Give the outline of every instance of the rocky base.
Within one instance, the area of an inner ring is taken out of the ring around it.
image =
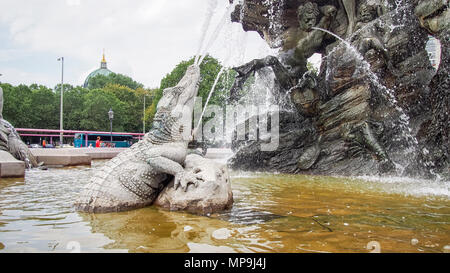
[[[17,177],[24,177],[25,175],[25,163],[16,159],[9,153],[5,151],[0,151],[0,178]]]
[[[185,163],[185,171],[194,171],[202,176],[204,181],[199,183],[197,187],[193,185],[188,185],[186,192],[179,189],[175,190],[173,180],[169,183],[159,195],[154,204],[155,205],[174,211],[182,210],[197,214],[206,215],[231,208],[233,201],[233,196],[231,188],[231,182],[226,165],[215,162],[211,159],[207,159],[195,154],[187,155]]]
[[[384,168],[383,164],[371,156],[354,147],[350,147],[348,143],[338,137],[328,136],[322,139],[319,146],[318,141],[319,135],[311,120],[305,118],[294,112],[280,112],[280,122],[279,145],[277,150],[268,152],[260,149],[260,143],[256,141],[252,142],[247,142],[243,141],[234,143],[235,155],[228,161],[230,168],[243,170],[256,171],[290,173],[318,174],[325,175],[376,175]]]

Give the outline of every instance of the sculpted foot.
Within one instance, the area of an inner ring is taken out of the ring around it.
[[[204,181],[204,179],[201,174],[197,173],[195,169],[194,172],[183,172],[180,174],[175,176],[175,178],[174,187],[176,191],[181,185],[181,190],[187,191],[188,186],[191,184],[197,187],[199,181]]]

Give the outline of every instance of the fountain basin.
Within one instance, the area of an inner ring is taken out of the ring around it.
[[[25,163],[16,159],[9,153],[5,151],[0,151],[0,176],[1,178],[12,177],[24,177],[25,175]]]
[[[73,203],[77,195],[97,168],[106,163],[102,160],[94,160],[91,167],[87,166],[26,170],[26,178],[14,178],[2,179],[0,186],[0,252],[68,252],[72,250],[69,246],[79,242],[81,252],[232,252],[350,252],[369,253],[367,246],[372,241],[380,242],[380,252],[425,252],[429,253],[444,252],[450,243],[449,226],[450,203],[449,182],[400,178],[360,177],[356,178],[294,175],[230,171],[234,203],[231,210],[213,214],[208,217],[177,211],[169,211],[156,206],[118,213],[91,214],[74,211]]]
[[[44,165],[49,166],[66,166],[87,165],[91,165],[91,160],[104,159],[110,159],[114,157],[126,148],[75,148],[53,149],[46,149],[38,148],[36,149],[31,149],[32,154],[37,158],[38,162],[44,162]]]

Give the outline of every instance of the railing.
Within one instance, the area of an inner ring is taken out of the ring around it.
[[[18,132],[20,136],[31,136],[46,137],[50,137],[50,143],[52,143],[53,137],[59,137],[62,131],[64,137],[74,138],[76,134],[85,134],[86,148],[88,144],[88,134],[104,134],[111,135],[111,132],[97,131],[93,131],[71,130],[45,129],[18,128],[14,129]],[[134,136],[132,137],[136,139],[140,139],[145,135],[142,133],[138,133],[116,132],[112,132],[112,135],[129,135]],[[19,133],[24,132],[26,133]]]

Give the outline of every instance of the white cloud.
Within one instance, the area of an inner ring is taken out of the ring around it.
[[[42,84],[48,82],[53,82],[52,76],[38,71],[32,73],[22,70],[14,68],[2,68],[0,72],[2,75],[0,78],[0,82],[7,82],[13,84],[24,84],[28,85],[37,83],[38,84]],[[53,88],[55,86],[53,85],[47,87]],[[7,76],[7,81],[4,80]]]
[[[40,66],[55,66],[55,71],[59,71],[59,64],[55,59],[64,55],[67,67],[72,65],[65,76],[68,82],[75,85],[83,83],[83,76],[88,74],[93,65],[98,67],[101,59],[102,48],[105,48],[108,66],[112,71],[126,74],[149,87],[158,86],[161,78],[170,71],[179,62],[193,56],[197,50],[206,8],[207,0],[188,1],[184,0],[145,0],[137,1],[115,0],[68,0],[64,1],[50,0],[35,1],[21,0],[9,1],[1,0],[0,5],[0,28],[7,29],[9,43],[14,48],[4,48],[0,44],[0,68],[4,75],[2,80],[14,83],[12,79],[20,81],[21,77],[9,76],[6,67],[1,62],[6,59],[14,62],[14,54],[9,54],[8,50],[20,49],[25,55],[54,55],[53,59],[26,69],[29,80],[52,86],[59,82],[60,75],[41,75]],[[270,51],[256,33],[249,33],[245,39],[241,26],[237,24],[226,25],[209,53],[222,59],[230,56],[228,64],[235,65],[256,57],[264,56]],[[214,29],[228,4],[227,0],[218,0],[219,5],[213,18],[210,29]],[[243,38],[245,42],[247,57],[241,56],[244,49]]]
[[[77,6],[81,4],[81,1],[79,0],[66,0],[67,5],[70,6]]]

